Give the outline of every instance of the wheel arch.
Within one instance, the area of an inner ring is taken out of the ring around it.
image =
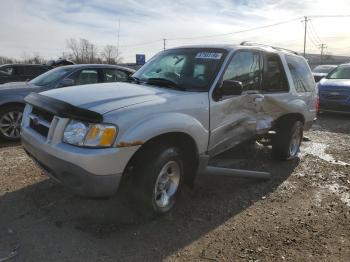
[[[143,154],[147,151],[155,147],[162,145],[166,145],[178,147],[183,155],[184,162],[185,168],[185,174],[184,181],[187,185],[192,186],[194,181],[196,172],[198,167],[199,156],[198,149],[196,142],[194,138],[188,134],[184,132],[168,132],[161,134],[157,135],[151,138],[141,145],[141,146],[133,155],[128,162],[124,171],[123,179],[127,179],[128,176],[132,175],[133,166],[138,164],[142,159]]]
[[[17,102],[6,102],[2,104],[0,104],[0,110],[1,110],[9,106],[21,106],[23,108],[25,107],[25,103],[24,102],[20,102],[16,101]]]
[[[305,117],[300,113],[290,113],[281,116],[274,121],[272,128],[272,130],[275,130],[282,126],[287,122],[294,121],[301,121],[304,125],[305,123]]]

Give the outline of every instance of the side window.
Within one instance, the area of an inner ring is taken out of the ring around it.
[[[223,77],[223,81],[228,80],[234,80],[242,82],[243,88],[244,91],[251,90],[260,90],[261,69],[260,62],[260,57],[261,57],[259,52],[249,51],[238,51],[233,57],[225,72]]]
[[[74,80],[75,81],[75,85],[79,85],[92,84],[98,83],[98,73],[97,69],[84,69],[75,73],[71,76],[69,78]]]
[[[303,92],[311,92],[315,89],[315,85],[312,74],[306,61],[303,59],[299,57],[287,55],[286,59],[293,81],[296,91],[300,93]]]
[[[10,66],[8,66],[1,69],[1,70],[9,75],[14,75],[14,68]]]
[[[127,82],[128,80],[128,74],[125,72],[120,70],[114,69],[103,69],[103,82]]]
[[[263,78],[262,90],[266,92],[288,92],[289,90],[289,86],[283,66],[280,58],[279,55],[275,54],[271,54],[267,53],[265,57],[264,71]]]
[[[35,66],[30,66],[32,67],[24,67],[24,74],[27,75],[31,75],[29,76],[35,75],[33,76],[41,74],[44,72],[46,71],[43,68]]]

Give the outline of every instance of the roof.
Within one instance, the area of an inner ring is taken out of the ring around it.
[[[22,64],[16,63],[14,64],[6,64],[0,65],[0,67],[7,66],[25,66],[40,67],[49,67],[48,65],[42,64]]]
[[[116,65],[104,64],[76,64],[74,65],[61,66],[59,67],[68,68],[85,68],[89,67],[102,68],[111,68],[120,69],[131,72],[132,73],[136,71],[132,69],[129,69],[131,68]]]
[[[247,42],[243,42],[240,44],[215,44],[195,45],[191,45],[181,46],[174,48],[169,48],[168,50],[176,49],[181,48],[203,48],[224,49],[228,51],[231,51],[239,49],[257,49],[263,51],[275,53],[282,53],[296,55],[301,56],[297,52],[290,50],[278,47],[271,46],[263,44]]]

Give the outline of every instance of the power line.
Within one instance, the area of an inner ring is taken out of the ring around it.
[[[317,30],[316,30],[314,25],[311,19],[310,18],[310,22],[311,28],[313,32],[318,40],[318,41],[322,43],[322,41],[317,32]]]
[[[185,37],[169,38],[166,40],[186,40],[197,39],[208,38],[224,36],[242,33],[258,30],[262,29],[276,26],[292,22],[297,20],[301,18],[299,17],[297,18],[291,19],[289,20],[276,23],[262,26],[252,28],[248,29],[231,32],[227,33],[217,34],[207,35],[192,37]]]
[[[296,18],[271,24],[242,30],[227,33],[217,34],[206,35],[191,37],[182,37],[166,38],[166,41],[181,40],[203,39],[204,38],[213,38],[223,36],[231,35],[248,32],[263,29],[281,25],[286,24],[300,19],[303,17],[298,17]],[[157,40],[150,41],[148,42],[144,42],[127,45],[123,45],[119,46],[124,48],[129,47],[140,46],[152,44],[158,42],[163,42],[163,49],[164,47],[164,39],[159,39]],[[311,16],[307,18],[313,17],[311,18],[333,18],[350,17],[350,15],[315,15],[317,16]]]
[[[350,14],[345,14],[343,15],[318,15],[308,16],[311,18],[343,18],[350,17]]]
[[[119,47],[125,47],[123,48],[127,47],[131,47],[138,46],[147,45],[158,42],[163,41],[162,39],[158,39],[158,40],[149,41],[149,42],[138,43],[127,45],[122,45]]]
[[[314,46],[318,48],[319,47],[319,43],[316,42],[318,41],[314,41],[316,40],[312,37],[310,32],[312,31],[310,29],[308,32],[307,30],[307,34],[309,38],[309,39]]]

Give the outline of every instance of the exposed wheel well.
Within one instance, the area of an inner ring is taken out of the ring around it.
[[[273,125],[272,129],[275,130],[282,126],[287,122],[288,123],[292,121],[301,121],[304,125],[305,121],[304,116],[302,114],[296,113],[291,113],[282,116],[275,120]]]
[[[10,102],[0,105],[0,110],[9,106],[20,106],[24,108],[25,106],[25,104],[20,102]]]
[[[179,132],[172,132],[170,133],[166,133],[152,138],[142,145],[129,161],[124,172],[124,176],[128,176],[130,172],[134,165],[137,165],[139,161],[142,161],[142,157],[143,153],[149,150],[160,145],[168,144],[170,146],[175,146],[179,148],[184,156],[185,166],[185,183],[191,186],[193,185],[194,180],[198,165],[198,151],[195,140],[189,135],[185,133]]]

